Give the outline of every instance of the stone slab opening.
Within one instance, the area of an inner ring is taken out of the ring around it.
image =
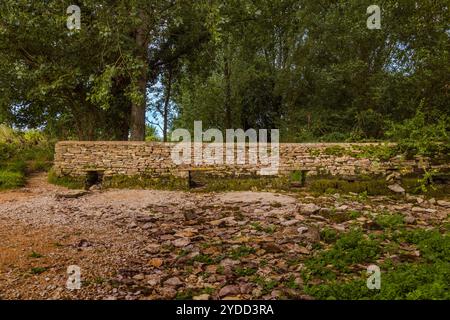
[[[103,181],[103,171],[95,170],[87,170],[86,172],[85,189],[87,190],[96,185],[101,185]]]

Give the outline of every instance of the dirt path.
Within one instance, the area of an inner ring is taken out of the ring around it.
[[[34,173],[27,178],[27,182],[25,187],[17,190],[0,192],[0,203],[11,202],[17,201],[26,198],[38,196],[46,193],[50,193],[65,190],[65,188],[54,185],[48,183],[46,173]]]
[[[302,261],[312,255],[320,240],[320,230],[327,226],[343,233],[356,225],[364,227],[372,222],[373,212],[392,212],[403,215],[411,225],[427,227],[441,225],[448,220],[450,210],[448,202],[439,203],[412,198],[402,201],[383,198],[375,198],[362,202],[350,197],[323,196],[317,197],[255,192],[240,192],[213,194],[144,190],[119,190],[97,191],[79,194],[48,184],[44,175],[34,175],[25,188],[17,191],[0,193],[0,299],[160,299],[187,298],[210,299],[231,298],[250,299],[305,298],[301,283]],[[71,291],[66,288],[67,269],[71,264],[81,267],[82,286],[80,290]],[[257,279],[268,279],[274,284],[269,287]],[[286,283],[295,280],[299,285],[294,288]],[[351,216],[351,212],[361,212],[358,216]]]

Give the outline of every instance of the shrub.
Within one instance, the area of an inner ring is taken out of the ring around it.
[[[53,158],[54,143],[47,138],[42,132],[35,130],[31,130],[23,132],[16,131],[0,124],[0,169],[2,172],[1,184],[0,188],[7,189],[17,188],[24,185],[24,177],[28,172],[43,171],[50,170]]]
[[[404,122],[399,124],[391,123],[389,124],[390,128],[386,133],[388,137],[398,143],[397,150],[404,153],[410,157],[417,155],[433,157],[438,156],[448,155],[450,151],[450,137],[449,133],[450,129],[450,117],[445,115],[438,119],[437,120],[429,119],[422,110],[423,108],[423,104],[421,104],[413,118],[405,120]]]
[[[12,189],[22,187],[25,185],[25,179],[23,174],[19,172],[15,172],[4,170],[0,170],[0,189]]]

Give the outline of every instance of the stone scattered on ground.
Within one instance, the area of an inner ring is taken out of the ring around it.
[[[334,195],[284,194],[257,192],[199,193],[141,190],[98,190],[75,192],[48,185],[43,178],[39,183],[32,183],[24,190],[0,194],[0,299],[93,299],[116,300],[192,298],[196,300],[221,299],[280,299],[286,297],[298,299],[312,299],[302,291],[302,261],[313,256],[318,245],[327,245],[320,232],[328,228],[340,233],[345,232],[356,226],[363,228],[375,228],[374,215],[389,212],[402,215],[408,228],[439,226],[448,221],[450,210],[449,199],[430,200],[409,196],[399,199],[372,197],[366,201],[359,201],[355,195]],[[73,265],[81,267],[81,290],[67,290],[66,285],[68,277],[67,268]],[[295,289],[286,287],[288,281],[295,283]],[[264,287],[263,280],[274,285]]]
[[[397,184],[393,184],[395,185],[389,185],[388,188],[392,191],[396,193],[404,194],[407,191],[404,188]]]

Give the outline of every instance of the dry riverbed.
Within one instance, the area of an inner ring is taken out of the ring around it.
[[[313,196],[306,194],[283,194],[256,192],[235,192],[215,194],[145,190],[119,190],[76,192],[46,184],[44,176],[39,175],[32,178],[25,189],[0,194],[0,299],[172,299],[176,298],[197,299],[313,299],[305,290],[305,262],[334,244],[332,238],[358,228],[368,234],[379,235],[386,232],[375,217],[391,215],[400,219],[402,228],[447,231],[444,227],[449,221],[450,205],[449,201],[408,197],[397,199],[348,195]],[[412,261],[421,258],[422,252],[412,244],[400,243],[400,251],[385,250],[351,265],[351,274],[358,275],[370,264],[381,264],[387,259],[402,262],[405,256]],[[82,286],[80,290],[71,291],[66,288],[67,268],[70,264],[81,267]],[[326,280],[312,277],[310,284],[320,284]]]

